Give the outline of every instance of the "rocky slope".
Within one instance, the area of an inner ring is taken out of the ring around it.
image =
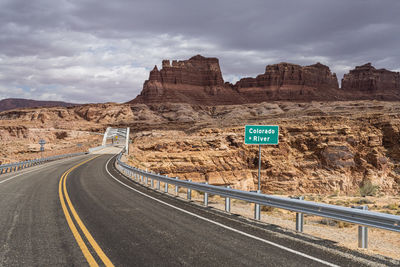
[[[304,66],[288,63],[282,63],[266,66],[265,74],[261,74],[254,78],[250,77],[239,80],[236,84],[224,83],[219,64],[218,59],[214,58],[206,58],[198,55],[187,60],[181,61],[175,61],[164,60],[160,71],[156,65],[151,72],[149,78],[144,84],[142,92],[133,100],[128,103],[143,103],[147,104],[171,102],[176,103],[185,103],[203,105],[217,105],[253,103],[282,100],[295,101],[324,101],[374,99],[381,100],[400,100],[400,74],[383,69],[377,70],[369,64],[357,67],[344,76],[342,83],[342,88],[339,88],[336,74],[331,72],[328,66],[318,63],[308,66]]]
[[[6,99],[4,99],[0,100],[0,112],[2,111],[16,109],[23,108],[44,107],[53,107],[57,106],[66,107],[77,105],[76,104],[68,103],[60,101],[40,101],[28,99],[10,98]]]
[[[131,126],[133,142],[129,159],[133,165],[173,176],[220,185],[229,185],[246,190],[254,189],[257,182],[257,146],[243,145],[244,124],[276,124],[280,126],[280,142],[278,146],[264,146],[262,160],[262,191],[272,193],[285,193],[356,194],[361,186],[368,181],[379,187],[382,193],[394,195],[400,193],[400,102],[356,101],[324,102],[309,102],[297,103],[280,101],[279,102],[237,105],[204,106],[175,103],[155,104],[109,104],[85,105],[78,107],[29,109],[0,112],[0,144],[2,148],[0,161],[7,162],[37,156],[39,138],[45,138],[52,150],[77,148],[78,143],[97,145],[101,142],[101,136],[92,132],[103,132],[107,126],[124,127]]]
[[[0,164],[36,158],[41,156],[39,150],[41,146],[37,143],[41,139],[46,139],[45,151],[43,156],[47,156],[82,151],[87,151],[89,147],[99,146],[103,137],[95,132],[103,132],[110,122],[116,120],[120,123],[124,123],[126,118],[126,111],[131,112],[128,105],[125,109],[119,105],[111,104],[99,104],[97,105],[87,105],[72,107],[62,107],[25,109],[5,111],[0,113]]]
[[[219,106],[212,108],[190,109],[201,120],[191,121],[191,127],[181,125],[182,119],[178,114],[177,108],[166,108],[155,113],[161,121],[168,116],[170,128],[156,129],[149,131],[136,131],[133,135],[130,160],[131,164],[161,173],[201,182],[207,181],[212,184],[225,185],[247,190],[254,190],[257,183],[258,146],[244,145],[244,124],[280,124],[280,142],[278,146],[264,146],[262,160],[262,191],[270,193],[291,194],[295,193],[342,194],[357,194],[362,186],[369,182],[379,187],[382,193],[395,195],[400,193],[400,107],[398,102],[367,102],[325,102],[295,103],[285,102],[250,104],[243,106]],[[184,110],[189,110],[189,106],[184,106]]]

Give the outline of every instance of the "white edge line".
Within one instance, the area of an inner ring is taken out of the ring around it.
[[[294,254],[299,255],[304,257],[326,265],[334,267],[338,267],[339,266],[331,263],[314,257],[292,249],[286,247],[270,241],[261,238],[241,231],[220,223],[214,221],[196,214],[183,209],[177,207],[158,199],[144,193],[131,187],[120,181],[109,172],[108,168],[108,164],[114,156],[107,161],[105,168],[108,174],[115,180],[119,183],[132,190],[140,194],[156,201],[170,207],[200,219],[219,226],[221,227],[254,239],[268,244],[290,252]]]
[[[44,163],[44,165],[36,165],[36,166],[40,167],[29,171],[23,172],[16,175],[10,177],[4,180],[0,181],[0,185],[1,184],[7,181],[11,180],[24,174],[26,174],[40,170],[44,168],[52,166],[57,164],[48,164]],[[75,157],[71,157],[69,158],[64,159],[58,160],[60,161],[55,160],[55,163],[58,163],[63,162],[72,158],[74,158]],[[52,162],[47,162],[50,163],[54,163]]]

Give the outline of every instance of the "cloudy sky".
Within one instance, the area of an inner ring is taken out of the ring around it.
[[[133,99],[140,91],[144,81],[155,64],[160,65],[162,59],[186,59],[197,54],[219,58],[225,80],[234,82],[241,77],[254,76],[264,72],[266,65],[284,61],[304,65],[320,62],[329,66],[340,78],[353,67],[370,61],[375,67],[400,71],[400,0],[282,0],[278,1],[256,0],[241,1],[237,0],[158,0],[154,1],[114,0],[110,1],[90,0],[0,0],[0,99],[14,97],[47,100],[59,100],[78,103],[97,102],[123,102]]]

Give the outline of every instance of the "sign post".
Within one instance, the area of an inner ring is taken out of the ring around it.
[[[39,141],[41,154],[41,158],[43,158],[44,144],[45,146],[46,142],[44,139],[40,139]]]
[[[259,144],[259,158],[258,181],[258,193],[261,189],[260,179],[261,165],[261,145],[277,145],[279,141],[279,126],[275,125],[245,125],[245,144]]]

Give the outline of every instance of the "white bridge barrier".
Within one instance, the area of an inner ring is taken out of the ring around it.
[[[288,198],[253,192],[244,191],[225,187],[210,185],[206,183],[197,183],[189,181],[181,180],[177,177],[173,178],[139,169],[128,165],[120,160],[123,152],[123,149],[116,159],[116,166],[121,173],[139,183],[149,186],[148,180],[150,179],[150,187],[160,190],[160,182],[165,183],[164,192],[168,194],[168,184],[175,185],[175,193],[177,194],[179,187],[187,188],[187,198],[191,200],[191,191],[196,190],[204,193],[204,205],[208,206],[208,195],[210,194],[225,197],[225,210],[230,213],[230,199],[236,199],[243,200],[255,204],[255,219],[260,220],[260,206],[270,206],[296,212],[296,230],[302,233],[304,220],[303,214],[309,214],[341,221],[353,223],[359,225],[359,232],[358,244],[360,248],[367,248],[367,226],[398,232],[400,232],[400,216],[370,211],[356,207],[352,208],[309,201],[306,201],[301,198]],[[154,180],[158,182],[156,188],[154,186]]]
[[[106,145],[98,146],[93,148],[89,148],[88,153],[90,154],[94,152],[98,151],[107,147],[112,146],[112,144],[108,144]]]
[[[107,140],[111,139],[114,145],[114,141],[119,144],[124,144],[126,153],[128,153],[129,147],[129,139],[130,129],[129,127],[125,128],[116,128],[108,127],[103,135],[102,146],[97,147],[92,149],[97,149],[89,152],[92,153],[92,152],[103,148],[107,146]]]

